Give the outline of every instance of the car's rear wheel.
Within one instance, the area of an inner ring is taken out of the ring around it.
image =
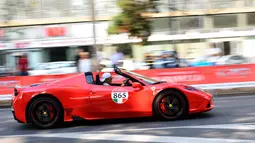
[[[33,125],[34,125],[40,128],[50,128],[54,127],[59,124],[62,123],[63,119],[63,115],[61,105],[55,100],[51,98],[47,97],[42,97],[35,100],[30,104],[28,112],[29,119]]]
[[[187,116],[188,114],[188,104],[184,96],[184,95],[177,91],[173,90],[167,90],[169,91],[165,91],[159,94],[154,101],[153,105],[153,109],[156,116],[162,119],[170,120],[174,120],[179,119]]]

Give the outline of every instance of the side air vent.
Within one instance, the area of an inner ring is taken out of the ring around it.
[[[30,85],[30,87],[34,87],[40,85],[38,84],[34,84]]]
[[[211,102],[207,104],[206,108],[210,108],[211,106]]]
[[[17,89],[15,87],[14,89],[14,96],[17,96],[19,93]]]

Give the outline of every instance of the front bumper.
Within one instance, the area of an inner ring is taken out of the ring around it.
[[[208,100],[209,99],[205,99],[201,105],[197,108],[190,111],[190,114],[199,113],[207,112],[208,111],[212,110],[215,106],[215,105],[213,101],[213,96],[212,98]]]

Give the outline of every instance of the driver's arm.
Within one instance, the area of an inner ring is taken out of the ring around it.
[[[128,79],[125,79],[121,85],[121,86],[125,86],[125,84],[127,81],[126,80]]]
[[[131,80],[127,78],[128,79],[125,79],[121,86],[125,86],[125,84],[129,83],[129,85]]]

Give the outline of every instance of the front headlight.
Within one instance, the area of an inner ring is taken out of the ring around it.
[[[208,93],[208,92],[200,88],[191,86],[185,86],[185,89],[192,91],[199,91],[204,93]]]
[[[186,86],[184,86],[186,90],[194,91],[198,91],[198,89],[194,87],[185,85]]]

